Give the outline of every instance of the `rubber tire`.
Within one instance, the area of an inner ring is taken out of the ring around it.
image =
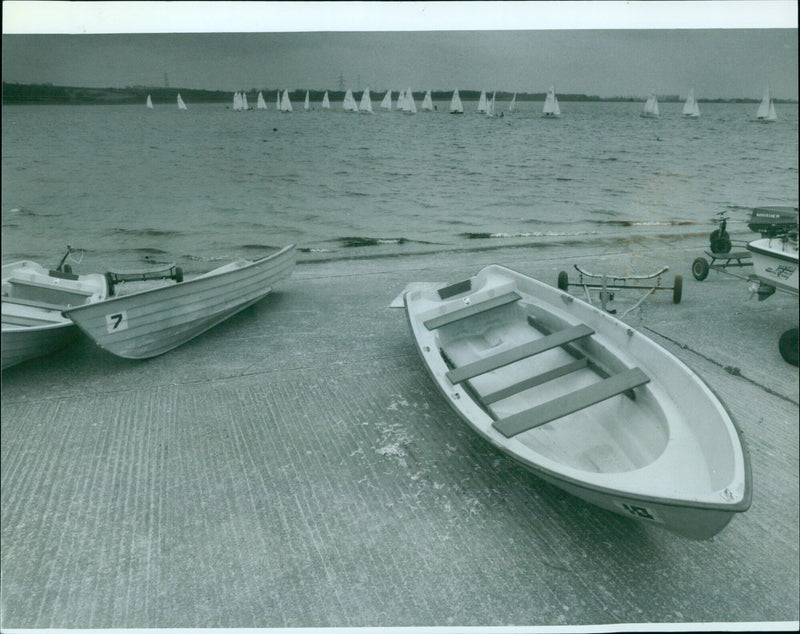
[[[707,260],[702,257],[698,257],[693,261],[691,269],[692,269],[692,273],[696,280],[701,281],[707,278],[709,271],[709,264]]]
[[[682,296],[682,287],[683,285],[682,276],[676,275],[674,279],[673,294],[673,303],[677,304],[680,303]]]
[[[731,252],[732,243],[726,232],[725,234],[711,241],[711,249],[712,253],[719,254],[723,254]]]
[[[183,281],[183,272],[181,266],[176,266],[175,270],[174,278],[177,284]]]
[[[62,268],[62,272],[69,274],[72,274],[73,272],[72,268],[70,264],[65,264]]]
[[[565,271],[560,271],[558,275],[558,279],[557,286],[560,290],[564,291],[568,290],[569,283],[568,278],[568,273]]]
[[[798,328],[793,328],[784,332],[779,339],[779,350],[781,355],[786,362],[798,367],[798,358],[799,354],[798,349]]]

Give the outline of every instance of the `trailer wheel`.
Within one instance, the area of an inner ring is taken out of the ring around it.
[[[183,272],[181,267],[176,265],[175,269],[174,278],[176,282],[177,283],[181,283],[183,280]]]
[[[558,279],[557,286],[560,290],[567,291],[569,286],[568,277],[568,273],[565,271],[560,271],[558,275]]]
[[[798,328],[793,328],[784,332],[779,339],[779,350],[784,360],[789,363],[798,367]]]
[[[702,257],[698,257],[693,261],[692,266],[692,273],[696,280],[700,281],[704,280],[708,276],[709,268],[709,264],[707,260]]]
[[[682,296],[682,276],[676,275],[674,280],[673,293],[673,303],[677,304],[680,303]]]

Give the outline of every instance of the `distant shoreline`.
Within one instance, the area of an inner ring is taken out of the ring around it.
[[[2,105],[108,105],[143,104],[149,94],[154,104],[165,103],[173,104],[179,91],[185,101],[196,103],[230,103],[233,91],[191,89],[185,88],[135,86],[123,88],[96,88],[3,82]],[[640,96],[602,97],[582,94],[556,93],[560,102],[639,102],[645,99]],[[760,98],[729,98],[725,99],[697,99],[701,103],[760,103]],[[245,91],[254,98],[261,91],[269,104],[279,90],[275,88],[252,88]],[[536,93],[516,93],[516,101],[544,101],[546,92]],[[478,101],[481,92],[476,90],[460,90],[461,101]],[[681,103],[685,98],[678,95],[656,95],[661,103]],[[431,91],[433,101],[447,101],[452,97],[452,91]],[[331,101],[342,101],[345,90],[328,90]],[[509,101],[515,93],[508,91],[496,91],[496,98],[501,101]],[[325,90],[308,90],[311,101],[321,101]],[[297,100],[303,100],[306,89],[290,90],[290,98]],[[777,104],[783,103],[796,104],[798,100],[774,99]],[[414,99],[422,99],[426,91],[415,91]],[[373,95],[383,95],[386,90],[372,90]]]

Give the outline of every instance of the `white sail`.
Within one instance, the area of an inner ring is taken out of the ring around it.
[[[344,98],[342,107],[344,111],[349,112],[358,112],[358,107],[353,95],[351,89],[347,89],[346,93]]]
[[[481,91],[477,109],[478,113],[485,113],[487,109],[487,100],[485,91]]]
[[[690,89],[689,93],[683,107],[682,112],[682,116],[690,118],[699,118],[700,114],[699,107],[695,98],[693,89]]]
[[[249,107],[246,95],[246,93],[242,92],[241,95],[241,109],[247,111],[245,110],[249,110]]]
[[[516,103],[516,92],[512,95],[512,99],[509,105],[508,111],[511,113],[518,112],[519,109]]]
[[[367,87],[364,91],[361,99],[359,105],[359,112],[367,114],[372,114],[373,112],[369,88]]]
[[[392,105],[391,90],[388,90],[383,98],[381,102],[380,107],[385,110],[392,110]]]
[[[764,122],[772,122],[778,119],[774,108],[774,104],[770,96],[770,89],[768,85],[765,90],[764,95],[758,109],[756,116],[757,120]]]
[[[651,93],[648,98],[645,104],[642,112],[640,116],[647,118],[659,118],[659,112],[657,99],[654,93]]]
[[[241,109],[240,98],[239,92],[235,92],[233,96],[232,108],[235,112]]]
[[[450,105],[450,113],[455,114],[463,114],[463,106],[460,97],[458,89],[456,89],[453,94]]]
[[[553,86],[550,86],[544,104],[542,113],[543,117],[556,118],[560,117],[560,108]]]
[[[405,101],[405,91],[402,89],[398,91],[398,95],[396,109],[402,111],[403,109],[403,105]]]
[[[276,110],[280,111],[281,107],[281,95],[280,91],[277,91],[276,96]]]
[[[149,109],[153,109],[153,105],[152,103],[151,96],[148,94],[146,102],[146,107]]]
[[[289,98],[288,89],[285,89],[282,95],[280,107],[280,112],[292,112],[293,110],[291,103]]]
[[[310,98],[309,91],[306,91],[304,104],[304,108],[305,112],[310,110]]]
[[[178,93],[177,98],[177,106],[179,110],[187,110],[187,107],[181,97],[180,93]]]
[[[257,102],[257,108],[261,110],[267,110],[267,105],[261,92],[259,92]]]
[[[487,101],[486,112],[487,116],[491,117],[495,117],[495,92],[493,92],[491,99]]]
[[[328,93],[328,91],[325,91],[322,102],[322,108],[325,109],[330,109],[330,103]]]
[[[411,91],[410,87],[404,92],[404,97],[402,109],[404,113],[411,114],[415,114],[417,111],[412,91]]]
[[[431,92],[432,91],[428,90],[425,95],[422,103],[421,108],[424,111],[433,111],[434,109],[432,101]]]

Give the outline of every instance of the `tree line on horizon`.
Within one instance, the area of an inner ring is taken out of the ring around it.
[[[231,103],[233,93],[229,91],[186,88],[131,86],[123,88],[96,88],[64,86],[49,84],[28,84],[2,82],[2,104],[143,104],[149,94],[154,103],[174,103],[179,91],[185,101],[197,103]],[[603,97],[592,95],[569,93],[556,93],[560,102],[636,102],[644,100],[643,96],[621,96]],[[532,93],[505,91],[496,91],[496,100],[509,101],[515,93],[518,101],[544,101],[547,92]],[[697,98],[700,103],[758,103],[761,98],[749,98],[707,99]],[[243,90],[254,99],[260,91],[268,102],[284,89],[268,88]],[[450,101],[453,90],[431,90],[433,101]],[[481,90],[458,90],[463,101],[478,101]],[[657,95],[659,101],[667,103],[684,101],[680,94],[668,95]],[[327,90],[331,102],[341,101],[344,97],[346,90]],[[294,101],[304,100],[306,89],[289,90],[290,98]],[[308,89],[310,100],[321,103],[325,91]],[[370,90],[374,99],[379,99],[385,94],[386,90]],[[415,99],[421,99],[427,91],[412,91]],[[796,100],[774,99],[775,103],[796,103]],[[360,89],[353,94],[359,95],[364,92]]]

